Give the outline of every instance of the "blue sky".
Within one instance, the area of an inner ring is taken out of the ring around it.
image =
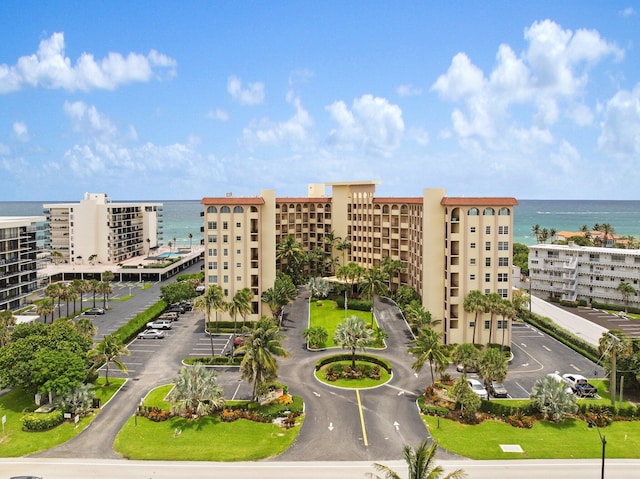
[[[383,2],[379,1],[235,2],[5,1],[0,5],[0,182],[0,200],[79,200],[84,192],[104,192],[116,200],[189,199],[224,195],[255,196],[263,189],[275,189],[278,196],[305,196],[308,183],[379,179],[378,196],[420,196],[424,187],[445,187],[449,196],[513,196],[523,199],[638,199],[640,144],[640,7],[636,2],[530,1]]]

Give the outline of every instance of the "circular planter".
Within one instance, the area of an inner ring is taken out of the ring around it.
[[[372,356],[369,362],[366,355],[359,354],[356,360],[356,369],[360,365],[361,367],[368,368],[379,367],[379,378],[362,377],[356,378],[346,378],[341,377],[334,380],[329,380],[326,376],[327,369],[336,366],[345,368],[351,366],[351,360],[345,359],[345,355],[335,355],[336,360],[327,362],[327,358],[323,359],[324,364],[314,372],[316,379],[325,384],[334,387],[350,389],[365,389],[378,387],[390,381],[393,376],[391,371],[381,364],[382,361]]]

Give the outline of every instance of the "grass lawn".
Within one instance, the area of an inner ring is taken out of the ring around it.
[[[128,459],[149,460],[238,461],[252,461],[275,456],[282,453],[292,445],[300,430],[301,419],[296,427],[286,430],[274,424],[255,422],[243,419],[232,422],[221,422],[219,418],[207,416],[196,420],[189,420],[182,418],[172,418],[164,422],[154,422],[142,417],[129,419],[119,433],[114,443],[114,450]],[[168,404],[164,400],[173,385],[165,385],[152,390],[145,399],[144,404],[167,408]]]
[[[536,421],[532,429],[516,428],[499,421],[485,421],[478,425],[464,425],[450,420],[440,419],[438,428],[438,418],[431,416],[422,417],[435,441],[442,447],[454,453],[474,459],[556,459],[601,458],[602,445],[596,429],[589,429],[586,422],[575,419],[568,419],[559,424],[547,421]],[[607,439],[606,458],[637,458],[640,445],[640,422],[636,421],[630,422],[620,421],[599,430]],[[520,445],[524,453],[503,453],[500,444]]]
[[[48,449],[65,442],[74,437],[88,426],[95,417],[94,414],[81,418],[76,426],[73,421],[64,423],[48,431],[34,432],[23,431],[21,419],[25,409],[34,407],[33,396],[25,393],[20,389],[15,389],[0,397],[0,416],[6,416],[6,423],[4,427],[4,434],[0,439],[0,457],[17,457]],[[112,385],[106,388],[96,388],[96,395],[103,404],[113,395],[124,381],[119,379],[111,379]],[[102,385],[104,379],[100,378],[97,383]]]
[[[325,377],[324,372],[327,367],[336,364],[351,365],[351,361],[337,361],[324,366],[315,372],[316,378],[322,382],[329,385],[339,387],[357,389],[371,388],[385,383],[389,381],[392,375],[384,368],[380,366],[380,379],[377,380],[369,378],[355,379],[344,379],[340,378],[335,381],[328,381]],[[356,361],[356,365],[361,364],[372,365],[372,363],[363,361]]]
[[[345,319],[345,310],[337,308],[337,302],[324,299],[319,301],[312,300],[310,303],[310,327],[317,326],[321,326],[327,330],[328,336],[327,347],[338,347],[333,341],[334,334],[337,325]],[[363,319],[367,325],[371,325],[371,313],[369,312],[347,309],[346,317],[355,315]],[[374,320],[374,326],[377,327],[377,324]],[[317,306],[319,302],[322,306]]]

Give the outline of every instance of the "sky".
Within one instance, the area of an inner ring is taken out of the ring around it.
[[[379,180],[376,196],[421,196],[424,188],[444,188],[448,196],[505,196],[526,199],[638,199],[640,171],[640,4],[635,2],[535,1],[187,1],[2,1],[0,11],[0,201],[79,201],[85,192],[107,193],[114,201],[192,199],[215,196],[256,196],[264,189],[276,189],[276,196],[305,197],[309,183]]]

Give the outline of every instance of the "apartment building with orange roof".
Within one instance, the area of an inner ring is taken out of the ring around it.
[[[307,197],[276,197],[275,190],[262,190],[259,196],[238,198],[231,195],[203,198],[204,266],[206,284],[220,284],[228,300],[240,289],[248,287],[254,292],[251,320],[270,313],[268,306],[259,301],[263,291],[273,286],[279,265],[276,256],[277,244],[291,234],[308,251],[319,249],[336,257],[339,264],[354,262],[365,268],[377,266],[386,256],[405,263],[405,272],[391,279],[394,288],[406,284],[417,291],[425,308],[431,312],[433,319],[442,321],[439,326],[446,343],[471,342],[476,314],[465,313],[463,305],[465,296],[472,290],[479,290],[483,293],[498,293],[504,298],[511,299],[511,266],[514,208],[518,203],[515,198],[480,197],[458,198],[447,197],[444,189],[426,188],[420,197],[375,197],[375,187],[381,182],[368,180],[308,185]],[[510,325],[500,317],[492,322],[489,314],[481,315],[476,333],[476,342],[487,342],[490,334],[495,338],[505,329],[506,342],[510,340]],[[332,248],[324,238],[329,235],[348,240],[350,247],[343,252]],[[330,187],[331,195],[325,193]]]

